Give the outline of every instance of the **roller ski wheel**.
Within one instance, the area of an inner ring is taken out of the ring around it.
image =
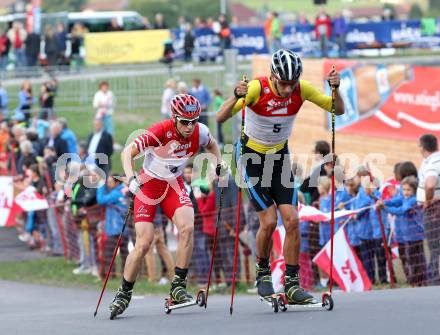
[[[278,304],[279,308],[282,312],[286,312],[288,308],[287,305],[288,305],[286,299],[284,295],[280,295],[278,298]]]
[[[271,297],[272,308],[274,312],[274,313],[278,313],[279,309],[278,298],[276,296],[272,296],[274,297]]]
[[[279,296],[276,294],[272,294],[274,295],[264,297],[260,296],[259,297],[260,301],[268,305],[272,308],[274,313],[278,313],[279,309]]]
[[[206,304],[206,294],[205,290],[200,290],[197,294],[196,298],[196,302],[199,307],[204,307]]]
[[[111,311],[110,316],[110,320],[114,320],[120,313],[121,315],[121,312],[119,312],[119,308],[115,308]]]
[[[164,310],[165,314],[170,314],[172,310],[170,307],[170,298],[166,298],[168,299],[165,299]]]
[[[326,309],[328,311],[332,311],[334,307],[334,302],[330,293],[328,292],[327,292],[323,294],[322,299],[322,307]]]

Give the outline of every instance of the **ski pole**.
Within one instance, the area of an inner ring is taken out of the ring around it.
[[[332,156],[332,169],[331,192],[331,218],[330,222],[331,232],[330,270],[329,287],[330,295],[332,294],[333,280],[333,264],[334,242],[334,223],[335,201],[335,158],[336,160],[335,153],[335,92],[336,88],[332,85],[331,89],[332,93],[331,119],[332,142],[331,146]],[[332,71],[335,71],[335,65],[332,66]]]
[[[237,160],[239,164],[237,168],[239,175],[239,180],[237,200],[237,213],[236,232],[234,248],[233,272],[232,283],[231,299],[230,304],[230,316],[233,312],[233,306],[235,289],[235,285],[237,266],[238,247],[239,241],[240,224],[241,216],[240,218],[241,196],[241,178],[242,180],[241,172],[242,174],[241,167],[241,159],[243,155],[244,136],[245,114],[245,96],[242,102],[242,108],[241,118],[242,116],[241,125],[240,148],[240,156],[238,160]],[[247,81],[245,76],[243,76],[243,81]]]
[[[212,273],[213,267],[216,248],[218,233],[218,229],[219,223],[221,219],[221,215],[223,203],[224,189],[225,188],[221,187],[220,199],[218,212],[217,215],[217,219],[216,223],[215,232],[212,250],[211,253],[211,259],[208,277],[208,281],[206,293],[205,310],[207,307],[208,299]]]
[[[133,211],[133,201],[134,203],[133,197],[130,201],[129,207],[127,213],[125,217],[123,226],[116,245],[109,267],[100,295],[94,314],[94,317],[96,317],[101,301],[104,292],[108,281],[109,276],[111,272],[115,259],[118,250],[121,243],[121,240],[126,226],[129,218],[131,215]]]
[[[383,223],[381,215],[381,211],[379,207],[376,206],[376,213],[378,217],[381,234],[382,238],[382,242],[384,246],[385,255],[389,273],[390,273],[390,281],[391,289],[395,287],[394,273],[391,256],[390,250],[387,243],[387,240]],[[371,183],[373,182],[373,177],[367,163],[367,169],[369,178]]]

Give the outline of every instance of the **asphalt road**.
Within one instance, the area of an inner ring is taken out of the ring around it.
[[[440,298],[440,288],[436,287],[372,291],[364,293],[334,293],[335,307],[333,311],[317,310],[301,310],[273,313],[270,307],[262,303],[254,296],[236,296],[233,316],[229,316],[229,296],[214,296],[210,297],[208,310],[197,306],[173,311],[169,316],[163,313],[163,297],[153,296],[134,297],[128,310],[116,320],[109,320],[108,306],[114,293],[109,291],[104,297],[96,319],[93,315],[99,292],[77,289],[57,288],[4,281],[0,281],[0,334],[24,334],[28,335],[67,334],[168,334],[229,334],[251,335],[262,334],[324,334],[376,335],[383,334],[437,334],[440,315],[437,305]]]

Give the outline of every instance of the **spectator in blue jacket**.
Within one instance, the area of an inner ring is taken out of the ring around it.
[[[103,273],[107,273],[110,262],[113,255],[113,252],[122,229],[127,209],[123,192],[124,185],[119,180],[115,178],[116,175],[112,174],[107,179],[106,185],[101,186],[97,191],[97,201],[99,205],[105,206],[105,231],[106,239],[104,251],[104,266]],[[122,272],[123,271],[128,253],[128,230],[126,229],[121,239],[120,249],[121,265]],[[115,277],[115,270],[114,266],[111,273],[111,278]]]
[[[356,214],[356,219],[358,222],[358,234],[360,242],[360,254],[361,260],[366,271],[371,281],[374,282],[374,265],[373,261],[374,256],[373,249],[372,237],[373,235],[372,230],[372,226],[369,217],[370,213],[369,209],[365,209]],[[360,186],[354,205],[354,208],[358,210],[372,205],[372,201],[366,192],[364,186]]]
[[[378,201],[377,206],[383,206],[388,213],[396,215],[399,220],[405,227],[403,239],[407,245],[407,252],[408,256],[407,260],[409,269],[408,282],[413,286],[422,286],[426,285],[426,262],[423,245],[424,235],[423,218],[423,214],[420,206],[418,206],[415,194],[417,190],[417,179],[412,176],[403,179],[401,183],[402,192],[399,198],[400,204],[396,200],[392,202],[390,200],[382,202]]]
[[[1,86],[1,82],[0,84],[0,122],[4,121],[2,120],[7,120],[8,116],[8,96],[7,91]]]
[[[346,37],[348,30],[348,26],[346,21],[342,13],[343,12],[338,12],[335,17],[333,23],[333,31],[336,41],[338,48],[339,57],[344,58],[346,57]]]
[[[58,120],[62,127],[61,138],[67,142],[68,152],[68,153],[72,153],[76,154],[78,152],[77,145],[77,140],[75,135],[73,131],[69,128],[68,127],[67,120],[64,118],[59,118]]]
[[[361,243],[358,232],[359,232],[359,221],[353,216],[352,216],[345,227],[345,230],[350,244],[356,252],[357,256],[361,259],[360,246]],[[356,210],[356,206],[355,206],[360,185],[354,179],[350,179],[345,182],[346,191],[349,197],[345,202],[341,202],[338,206],[339,210],[340,209]]]
[[[199,121],[207,126],[209,126],[208,121],[208,115],[207,115],[210,103],[211,103],[211,96],[209,90],[206,88],[201,84],[201,80],[198,78],[196,78],[192,81],[193,85],[191,89],[190,88],[189,94],[193,95],[195,97],[199,100],[201,107],[201,113],[199,119]]]

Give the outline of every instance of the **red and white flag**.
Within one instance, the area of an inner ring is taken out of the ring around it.
[[[347,292],[354,291],[365,291],[371,289],[372,285],[364,268],[362,263],[353,250],[348,241],[345,231],[341,228],[334,234],[334,246],[333,269],[333,276],[334,280],[342,290]],[[317,255],[313,258],[313,262],[325,272],[328,274],[330,273],[330,251],[331,245],[329,241]]]
[[[283,247],[285,236],[285,230],[283,225],[277,227],[272,237],[273,245],[273,252],[279,256],[276,260],[272,260],[271,264],[272,284],[273,282],[274,291],[277,292],[281,291],[283,287],[284,281],[285,263],[283,255]]]
[[[331,217],[331,213],[329,212],[327,213],[323,212],[312,206],[302,205],[300,202],[298,205],[298,213],[300,221],[312,221],[317,222],[330,221]],[[360,209],[354,210],[339,210],[335,211],[334,216],[335,219],[339,219],[339,218],[355,214],[360,211],[366,209],[364,208]]]
[[[14,204],[13,193],[13,177],[0,177],[0,226],[10,227],[16,225],[15,218]]]
[[[29,211],[34,211],[41,210],[49,208],[48,202],[42,195],[38,193],[34,187],[29,186],[22,192],[17,195],[15,199],[15,203],[24,211],[28,212]]]

